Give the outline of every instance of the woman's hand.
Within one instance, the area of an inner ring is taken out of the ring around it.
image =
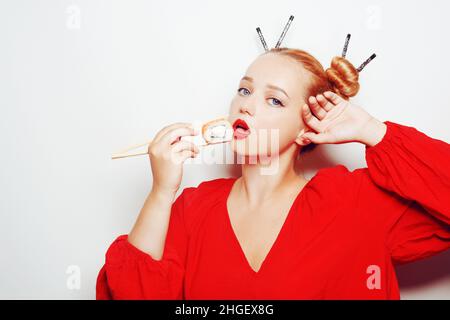
[[[167,194],[175,194],[179,188],[182,178],[183,168],[183,164],[186,159],[190,157],[194,157],[199,153],[199,148],[192,142],[181,140],[181,136],[193,135],[197,134],[191,124],[187,123],[175,123],[165,127],[158,132],[148,148],[149,155],[153,177],[153,190]]]
[[[351,142],[359,142],[371,147],[381,141],[386,131],[386,124],[373,117],[362,108],[347,101],[331,91],[327,91],[314,97],[310,97],[308,103],[302,107],[302,116],[305,123],[311,130],[301,135],[306,145],[311,142],[318,144],[324,144],[328,143],[335,144]]]

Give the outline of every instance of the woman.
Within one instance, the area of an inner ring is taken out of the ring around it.
[[[198,147],[179,137],[195,134],[189,124],[177,123],[164,128],[156,136],[149,148],[153,180],[153,187],[130,234],[119,236],[106,252],[106,261],[97,278],[97,299],[400,299],[394,266],[424,258],[450,248],[450,173],[446,166],[450,157],[450,148],[447,143],[429,137],[413,128],[387,121],[381,122],[347,99],[359,92],[358,72],[350,62],[343,58],[334,57],[331,67],[326,72],[317,60],[304,51],[277,47],[261,55],[250,65],[231,104],[229,120],[235,124],[238,118],[249,130],[237,129],[231,144],[233,152],[244,159],[241,177],[216,179],[200,183],[197,187],[187,187],[173,203],[181,181],[183,160],[198,155]],[[294,165],[300,151],[315,144],[358,142],[364,144],[368,167],[350,171],[342,165],[321,169],[310,181],[295,172]],[[262,130],[276,130],[279,138],[254,152],[248,142]],[[277,157],[277,170],[268,174],[261,174],[267,163],[247,161],[263,154]]]

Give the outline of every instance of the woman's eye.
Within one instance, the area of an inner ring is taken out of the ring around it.
[[[274,105],[279,106],[284,106],[283,103],[279,100],[275,98],[269,98],[269,100],[273,100],[274,101]]]
[[[241,90],[245,90],[246,92],[250,93],[248,89],[244,88],[239,88],[238,91],[238,93],[241,93]]]

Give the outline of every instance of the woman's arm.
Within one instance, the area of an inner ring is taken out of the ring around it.
[[[366,158],[370,180],[377,186],[410,201],[406,209],[398,214],[387,215],[386,238],[386,245],[395,264],[401,264],[416,261],[446,250],[450,247],[450,171],[447,164],[450,158],[450,145],[440,140],[431,138],[414,128],[386,121],[387,131],[382,140],[373,146],[366,145]]]
[[[386,121],[387,129],[385,136],[380,142],[373,146],[366,144],[366,159],[370,176],[377,185],[389,191],[394,192],[404,198],[419,203],[428,213],[450,226],[450,170],[448,166],[450,159],[450,145],[443,141],[432,138],[412,127]]]
[[[327,100],[323,95],[313,99],[315,106],[310,107],[313,111],[322,108],[317,113],[322,115],[322,119],[317,119],[309,112],[304,121],[312,124],[316,133],[306,133],[314,143],[342,143],[353,141],[365,144],[368,168],[358,169],[348,175],[353,194],[357,195],[356,200],[363,210],[375,215],[373,219],[380,222],[384,232],[386,245],[394,263],[404,263],[418,260],[450,248],[450,170],[447,165],[450,159],[450,145],[443,141],[431,138],[414,128],[387,121],[383,123],[372,117],[360,107],[356,106],[329,92]]]
[[[443,141],[431,138],[412,127],[404,126],[387,121],[383,123],[370,115],[362,108],[353,104],[331,92],[327,92],[309,100],[311,106],[306,105],[302,110],[305,123],[316,132],[307,132],[302,136],[315,143],[331,143],[336,144],[350,142],[359,142],[366,145],[366,158],[371,176],[378,185],[407,199],[417,201],[436,217],[450,225],[450,171],[447,166],[450,159],[450,145]]]
[[[121,235],[112,243],[106,253],[105,262],[98,275],[96,290],[98,299],[183,299],[183,286],[188,239],[188,235],[185,225],[185,209],[186,198],[197,188],[189,187],[185,189],[170,207],[168,225],[166,235],[160,236],[165,238],[162,256],[157,259],[133,245],[128,239],[129,235]],[[166,206],[166,203],[161,204],[156,197],[156,201],[150,198],[145,207],[150,215],[156,215],[165,214],[165,212],[152,211]],[[152,232],[148,226],[140,226],[140,232]],[[138,240],[146,242],[147,238]],[[145,216],[143,223],[147,223]]]
[[[170,218],[171,205],[176,195],[172,192],[166,192],[156,189],[152,189],[143,206],[132,230],[128,236],[128,241],[137,248],[151,255],[153,259],[160,260],[162,256]]]
[[[165,127],[158,132],[150,144],[148,150],[153,176],[153,183],[152,190],[147,198],[136,222],[130,234],[121,236],[116,239],[107,251],[105,264],[99,274],[97,284],[97,298],[102,299],[162,299],[182,298],[182,291],[187,238],[184,222],[184,196],[194,188],[186,188],[173,204],[171,204],[180,186],[183,172],[183,163],[189,157],[195,157],[199,150],[193,143],[181,140],[181,137],[195,134],[194,128],[188,123],[175,123]]]

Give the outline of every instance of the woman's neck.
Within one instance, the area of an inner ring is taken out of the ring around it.
[[[308,182],[302,174],[297,174],[295,170],[295,164],[298,152],[298,148],[294,146],[282,152],[277,156],[272,157],[270,165],[258,162],[254,163],[248,163],[248,159],[241,165],[242,171],[242,175],[238,182],[237,190],[246,199],[249,206],[256,208],[264,202],[270,200],[275,195],[280,193],[291,192],[294,187],[294,192]]]

